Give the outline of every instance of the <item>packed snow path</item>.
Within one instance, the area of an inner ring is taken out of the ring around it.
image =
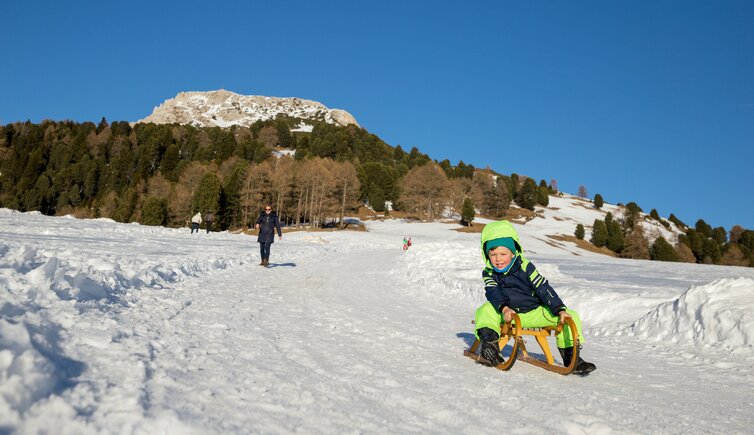
[[[590,433],[603,432],[659,432],[668,433],[713,432],[725,426],[732,432],[748,432],[752,420],[754,384],[750,370],[738,367],[740,379],[720,379],[713,360],[693,361],[692,355],[675,355],[660,346],[639,346],[634,339],[592,338],[584,354],[599,365],[599,372],[587,377],[563,377],[520,363],[508,374],[481,366],[461,356],[470,336],[473,306],[428,298],[423,291],[386,273],[402,255],[398,250],[369,250],[356,253],[316,256],[262,270],[249,266],[242,271],[228,271],[185,285],[180,291],[185,309],[171,311],[174,301],[165,301],[167,318],[150,320],[153,337],[144,346],[150,355],[143,387],[147,415],[171,409],[186,424],[217,432],[291,433],[296,431],[329,433],[358,432],[420,432],[477,433],[491,419],[513,431]]]
[[[1,278],[5,293],[0,301],[0,348],[3,378],[0,395],[6,408],[0,427],[21,432],[90,433],[294,433],[476,433],[497,430],[518,433],[670,433],[749,432],[754,424],[754,360],[749,342],[734,348],[696,345],[681,333],[664,342],[629,333],[631,325],[607,321],[611,313],[622,321],[635,321],[696,284],[730,276],[747,285],[754,282],[749,270],[558,256],[532,238],[524,242],[569,305],[581,311],[587,327],[584,357],[599,366],[589,377],[561,376],[520,362],[505,373],[473,363],[461,353],[473,341],[471,319],[482,298],[479,274],[478,234],[459,234],[440,224],[375,223],[368,233],[291,233],[272,247],[272,268],[259,268],[257,246],[250,237],[223,234],[191,236],[185,231],[49,218],[4,216]],[[99,260],[115,269],[100,276],[85,266]],[[399,249],[404,234],[413,234],[415,245],[407,254]],[[703,311],[709,302],[697,308],[699,319],[710,324],[713,319]],[[725,293],[725,281],[715,281],[714,288]]]

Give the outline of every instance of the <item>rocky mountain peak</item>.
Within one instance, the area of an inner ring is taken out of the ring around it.
[[[359,125],[351,114],[344,110],[328,108],[319,102],[292,97],[245,96],[225,90],[199,92],[181,92],[175,97],[167,100],[155,108],[152,114],[136,123],[146,123],[167,124],[171,123],[188,124],[200,127],[229,127],[233,125],[248,126],[257,121],[273,119],[280,114],[304,119],[317,120],[344,126],[353,124]]]

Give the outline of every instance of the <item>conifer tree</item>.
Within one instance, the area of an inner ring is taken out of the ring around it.
[[[192,209],[197,210],[203,213],[210,211],[217,215],[219,210],[219,205],[221,190],[221,185],[219,180],[214,173],[207,173],[202,178],[194,194],[192,201]]]
[[[702,219],[700,219],[695,223],[695,228],[699,233],[705,237],[711,237],[712,235],[712,227],[708,224]]]
[[[539,191],[538,187],[533,179],[527,178],[524,183],[516,198],[516,202],[520,207],[531,210],[535,210],[534,209],[538,199]]]
[[[624,226],[628,229],[632,229],[640,217],[642,210],[635,202],[629,202],[626,206],[626,211],[624,215]]]
[[[717,227],[712,230],[712,238],[719,246],[723,246],[727,241],[727,234],[726,230],[722,227]]]
[[[547,187],[548,186],[539,186],[538,190],[538,194],[537,203],[545,207],[549,206],[549,191]]]
[[[160,170],[163,176],[169,180],[175,182],[178,180],[178,174],[176,170],[180,161],[180,153],[178,145],[171,143],[167,148],[160,163]]]
[[[650,249],[650,259],[658,261],[670,261],[674,262],[679,261],[678,253],[676,251],[663,237],[659,237],[652,245]]]
[[[682,229],[687,228],[687,225],[684,223],[679,219],[672,213],[671,213],[668,219],[669,221],[673,223],[677,226]]]
[[[603,196],[602,198],[601,194],[595,194],[594,199],[594,206],[596,209],[600,209],[603,207],[604,203]]]
[[[467,226],[471,226],[472,221],[474,220],[475,214],[475,208],[472,199],[468,197],[464,199],[462,210],[462,224]]]
[[[679,235],[679,242],[686,244],[690,248],[697,260],[697,262],[703,262],[704,258],[704,238],[699,232],[692,228],[689,228],[684,235]]]
[[[125,223],[130,222],[136,206],[136,202],[138,197],[135,188],[129,188],[118,198],[117,205],[113,219],[119,222]]]
[[[369,187],[367,197],[370,207],[374,210],[378,212],[385,212],[385,203],[386,199],[382,189],[372,182]]]
[[[575,237],[580,240],[583,240],[585,236],[585,230],[583,225],[582,224],[578,224],[575,231]]]
[[[706,238],[703,243],[703,262],[706,264],[718,264],[722,255],[721,248],[715,240],[711,238]]]
[[[593,245],[597,247],[601,247],[605,246],[607,242],[608,234],[607,227],[604,221],[597,219],[593,222],[592,236],[590,241]]]
[[[754,252],[754,231],[746,229],[741,235],[738,239],[738,243],[742,246],[753,252]]]
[[[158,226],[162,226],[166,224],[168,215],[167,202],[164,198],[160,198],[155,196],[148,196],[143,203],[141,210],[141,223],[145,225]]]
[[[650,216],[654,219],[658,221],[662,220],[661,219],[657,210],[653,208],[650,213]]]
[[[107,121],[105,117],[102,117],[101,120],[97,126],[96,131],[97,134],[101,133],[104,129],[108,127],[108,125]]]
[[[622,251],[625,246],[625,239],[622,230],[621,225],[617,221],[613,220],[608,224],[606,224],[608,234],[607,243],[607,247],[614,252],[618,253],[622,252]]]
[[[509,197],[513,199],[517,198],[519,189],[519,175],[513,172],[510,177],[506,180],[508,183],[509,193]]]

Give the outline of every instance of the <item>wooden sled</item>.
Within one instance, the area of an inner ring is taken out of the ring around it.
[[[567,375],[573,372],[579,357],[579,346],[576,326],[572,319],[566,318],[565,323],[561,323],[554,327],[530,328],[521,328],[519,316],[514,313],[510,322],[504,322],[501,326],[498,343],[499,349],[504,349],[507,343],[512,340],[512,351],[507,359],[503,356],[504,362],[494,367],[500,370],[506,371],[512,368],[517,359],[559,374]],[[555,336],[563,332],[564,328],[569,328],[573,339],[573,354],[569,366],[563,366],[555,363],[547,338],[553,331]],[[528,354],[523,336],[534,336],[544,354],[546,362]],[[480,342],[477,338],[470,348],[464,351],[464,355],[482,364],[493,365],[478,354]]]

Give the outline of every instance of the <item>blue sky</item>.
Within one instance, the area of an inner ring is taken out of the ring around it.
[[[497,1],[396,1],[78,2],[11,0],[0,3],[0,54],[0,123],[48,119],[132,121],[148,116],[154,106],[182,91],[226,89],[240,94],[307,98],[351,112],[361,125],[390,144],[418,148],[437,160],[462,161],[508,174],[514,172],[544,180],[556,179],[561,190],[575,194],[580,185],[586,186],[590,196],[599,193],[610,203],[635,201],[648,213],[653,207],[666,218],[671,212],[692,226],[700,217],[713,226],[754,228],[754,206],[751,198],[754,152],[754,1],[585,1],[581,2]]]

